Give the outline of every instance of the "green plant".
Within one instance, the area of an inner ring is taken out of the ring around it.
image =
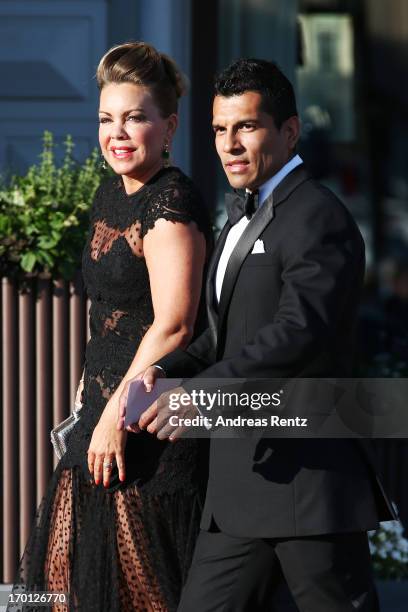
[[[58,167],[55,160],[53,135],[46,130],[43,137],[43,147],[40,164],[31,166],[25,176],[13,176],[8,185],[0,186],[0,275],[13,276],[29,273],[69,278],[79,266],[81,254],[86,238],[89,219],[89,211],[94,195],[103,175],[103,171],[99,162],[99,155],[96,148],[82,165],[76,163],[72,155],[74,144],[71,137],[67,136],[64,143],[64,156],[62,162]]]
[[[400,522],[395,521],[383,522],[379,529],[369,533],[369,540],[370,548],[374,570],[377,578],[386,579],[408,579],[408,541],[403,535],[403,528]]]

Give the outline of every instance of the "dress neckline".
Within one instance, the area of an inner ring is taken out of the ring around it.
[[[122,192],[125,199],[128,200],[136,197],[141,194],[150,186],[157,182],[162,176],[166,174],[170,171],[174,171],[178,168],[175,166],[171,166],[167,167],[162,167],[144,184],[136,191],[128,194],[125,189],[122,177],[118,176],[118,184]]]

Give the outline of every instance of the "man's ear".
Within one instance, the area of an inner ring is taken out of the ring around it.
[[[298,116],[292,116],[286,120],[282,126],[282,130],[284,128],[288,146],[292,150],[294,150],[300,137],[300,121]]]

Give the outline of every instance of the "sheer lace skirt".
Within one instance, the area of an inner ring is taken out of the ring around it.
[[[182,440],[174,444],[166,443],[145,432],[128,435],[125,452],[126,478],[125,484],[119,481],[116,467],[112,472],[110,489],[105,489],[102,484],[96,486],[91,479],[87,464],[87,452],[93,431],[107,402],[118,385],[131,357],[132,347],[126,352],[115,350],[111,361],[116,364],[116,372],[105,364],[100,368],[93,351],[87,350],[93,367],[85,369],[84,401],[81,416],[69,439],[67,451],[59,463],[36,515],[33,529],[17,573],[16,585],[21,585],[25,592],[38,591],[69,593],[69,606],[54,605],[53,612],[171,612],[176,610],[183,584],[187,576],[199,528],[203,480],[199,468],[201,452],[196,440]],[[98,352],[109,362],[111,342],[105,340]],[[24,605],[24,610],[43,612],[44,608]],[[10,612],[17,612],[18,607],[10,607]]]
[[[55,604],[52,609],[56,612],[133,612],[169,612],[176,609],[182,585],[186,578],[194,547],[201,509],[198,494],[182,492],[146,495],[135,484],[107,492],[101,486],[97,487],[85,479],[80,467],[66,469],[60,463],[54,474],[47,493],[37,513],[34,528],[19,567],[16,583],[22,585],[25,591],[45,591],[69,593],[69,605]],[[29,608],[26,603],[24,610],[38,610],[34,605]],[[14,606],[9,612],[20,609]]]

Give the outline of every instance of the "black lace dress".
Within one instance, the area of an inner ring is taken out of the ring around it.
[[[176,609],[180,594],[191,560],[200,520],[202,492],[201,450],[197,440],[183,440],[174,444],[159,441],[147,432],[129,434],[125,452],[126,482],[121,484],[114,467],[110,489],[91,483],[86,454],[94,428],[107,401],[117,387],[128,368],[143,336],[154,319],[147,267],[143,255],[143,237],[160,218],[183,223],[194,221],[208,239],[210,230],[202,203],[190,180],[177,168],[161,169],[140,191],[128,196],[119,177],[108,179],[97,192],[91,216],[91,231],[83,254],[83,276],[92,305],[90,312],[91,337],[86,350],[85,379],[81,417],[70,438],[67,452],[58,464],[36,517],[35,525],[20,565],[17,580],[27,590],[61,591],[70,593],[69,610],[88,612],[172,611]],[[62,606],[54,606],[54,610],[68,610]]]

